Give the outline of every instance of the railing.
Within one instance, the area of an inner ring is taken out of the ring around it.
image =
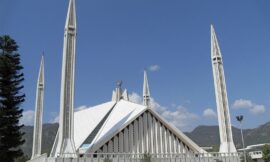
[[[67,158],[69,154],[66,154],[65,158],[61,157],[53,158],[51,157],[47,158],[45,162],[238,162],[240,161],[239,157],[237,153],[214,153],[192,154],[150,154],[128,153],[97,153],[95,154],[88,154],[80,155],[79,154],[77,158]],[[37,162],[35,161],[30,161],[33,162]]]

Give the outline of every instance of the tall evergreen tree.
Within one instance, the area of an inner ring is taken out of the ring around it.
[[[22,139],[23,133],[19,130],[24,126],[18,122],[22,116],[23,109],[20,107],[22,102],[24,102],[25,94],[20,91],[24,88],[21,84],[24,79],[24,75],[21,71],[23,68],[20,62],[20,56],[18,52],[18,46],[14,40],[6,35],[0,37],[0,162],[13,162],[15,158],[19,157],[23,155],[23,151],[18,147],[24,143],[24,140]]]

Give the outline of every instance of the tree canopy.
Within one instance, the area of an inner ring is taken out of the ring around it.
[[[20,130],[23,126],[19,121],[22,116],[23,109],[21,108],[21,104],[24,102],[25,94],[21,92],[23,88],[22,83],[24,79],[24,75],[21,71],[23,67],[20,60],[20,55],[18,52],[18,46],[14,40],[8,35],[3,35],[5,36],[0,36],[0,152],[1,162],[13,162],[15,158],[19,157],[23,155],[23,153],[19,146],[25,142],[22,138],[23,134]]]

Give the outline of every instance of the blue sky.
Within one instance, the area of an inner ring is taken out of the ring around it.
[[[200,124],[217,125],[217,120],[213,113],[216,109],[210,54],[210,23],[214,25],[223,57],[231,115],[233,125],[238,125],[234,118],[238,114],[244,114],[245,118],[244,128],[252,128],[269,121],[270,93],[270,9],[270,2],[266,0],[257,1],[251,0],[228,1],[198,0],[187,0],[183,1],[175,0],[139,0],[135,1],[125,0],[116,0],[112,1],[98,0],[85,1],[77,0],[77,41],[75,97],[75,107],[86,106],[93,106],[110,100],[112,91],[117,80],[123,80],[123,85],[131,93],[133,98],[138,99],[142,92],[143,69],[155,66],[157,70],[149,70],[148,75],[152,97],[162,110],[163,116],[183,130],[188,131]],[[29,0],[25,1],[17,0],[1,0],[0,5],[1,22],[0,27],[0,35],[9,34],[16,40],[20,47],[19,51],[22,57],[22,63],[24,67],[26,101],[23,105],[25,112],[25,124],[32,122],[35,99],[35,91],[39,65],[42,52],[45,52],[45,73],[46,83],[44,111],[44,122],[52,122],[59,112],[60,84],[64,26],[68,2],[67,0],[49,0],[43,1]]]

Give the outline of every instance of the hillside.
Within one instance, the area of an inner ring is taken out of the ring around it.
[[[200,146],[208,146],[219,145],[220,140],[219,139],[219,135],[218,126],[198,126],[191,132],[185,134],[190,137],[193,140]],[[243,130],[244,137],[246,145],[250,145],[254,144],[265,143],[270,142],[270,122],[268,122],[256,128],[252,129],[247,129]],[[232,129],[234,142],[237,148],[241,148],[242,146],[240,129],[233,127]]]
[[[193,131],[186,133],[184,133],[188,136],[195,142],[200,146],[218,146],[219,144],[219,137],[218,126],[197,126]],[[247,145],[257,144],[262,143],[270,143],[270,122],[267,123],[262,125],[256,128],[252,129],[247,129],[243,131],[246,144]],[[54,141],[55,136],[58,128],[58,124],[44,124],[43,127],[42,149],[42,153],[49,153]],[[24,138],[26,141],[24,145],[22,147],[23,150],[26,155],[31,156],[33,126],[26,126],[23,128],[23,132],[25,132]],[[237,148],[241,148],[242,145],[241,140],[241,136],[240,129],[233,127],[233,136],[235,144]]]
[[[54,140],[55,137],[57,132],[58,126],[58,124],[45,124],[43,125],[42,138],[42,153],[49,153],[53,144]],[[25,139],[25,143],[22,146],[23,152],[29,157],[31,157],[32,152],[33,134],[33,126],[27,126],[23,127],[22,131],[25,132],[24,139]]]

